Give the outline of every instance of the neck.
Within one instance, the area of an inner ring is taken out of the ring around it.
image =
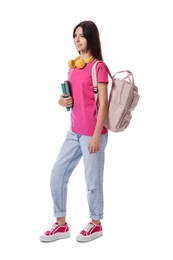
[[[84,59],[82,58],[84,60],[85,64],[87,64],[93,61],[94,59],[94,57],[93,56],[89,56],[89,57]]]
[[[91,57],[92,56],[91,52],[86,52],[88,53],[84,52],[86,53],[80,53],[80,57],[84,60],[85,60]]]

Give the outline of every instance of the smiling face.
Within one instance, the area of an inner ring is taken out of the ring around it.
[[[76,25],[73,30],[73,36],[74,42],[76,49],[80,55],[82,59],[86,59],[92,56],[96,59],[103,60],[101,46],[100,38],[98,29],[95,23],[89,20],[85,20],[87,21],[83,21]]]
[[[78,27],[75,32],[74,35],[74,43],[77,51],[80,52],[80,55],[85,55],[87,52],[88,51],[87,46],[87,41],[83,34],[83,30],[82,27]]]

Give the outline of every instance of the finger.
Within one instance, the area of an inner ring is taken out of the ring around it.
[[[92,150],[90,145],[89,144],[88,149],[89,153],[92,153]]]

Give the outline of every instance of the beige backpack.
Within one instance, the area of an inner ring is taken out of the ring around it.
[[[112,76],[108,68],[108,72],[111,79],[112,80],[111,87],[109,95],[109,103],[108,112],[104,126],[108,128],[110,130],[114,132],[121,132],[125,130],[128,126],[132,118],[131,114],[137,105],[140,97],[138,93],[138,88],[135,86],[134,79],[132,72],[128,70],[121,71],[117,72]],[[103,61],[98,61],[96,62],[95,62],[92,68],[92,78],[94,90],[94,93],[96,102],[97,102],[98,92],[97,84],[96,67],[97,63]],[[122,79],[116,76],[119,75],[117,74],[125,75]]]

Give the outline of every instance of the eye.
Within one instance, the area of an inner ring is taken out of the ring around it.
[[[73,37],[73,39],[78,37],[79,38],[85,38],[84,34],[78,34],[80,35],[74,34]]]

